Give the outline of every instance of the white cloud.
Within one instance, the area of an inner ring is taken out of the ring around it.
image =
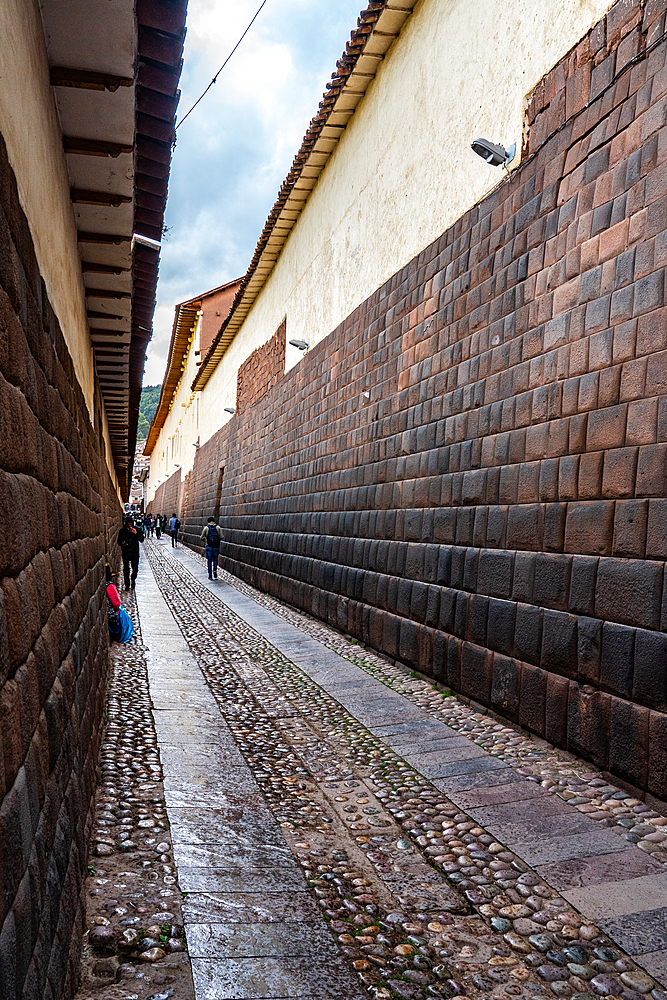
[[[321,96],[352,29],[364,0],[278,0],[269,1],[216,84],[178,130],[178,140],[173,159],[166,219],[169,232],[162,250],[154,337],[148,351],[144,384],[159,384],[163,379],[175,304],[245,273],[264,223]],[[202,93],[247,26],[260,0],[190,0],[179,110],[179,120]]]

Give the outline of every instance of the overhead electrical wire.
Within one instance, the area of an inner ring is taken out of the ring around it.
[[[245,30],[232,50],[204,91],[197,100],[178,123],[175,128],[178,129],[197,106],[216,82],[218,77],[234,55],[267,2],[267,0],[263,1]]]

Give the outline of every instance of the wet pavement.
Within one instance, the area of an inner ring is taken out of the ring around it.
[[[301,997],[322,1000],[431,996],[620,998],[667,1000],[667,874],[660,813],[609,783],[586,764],[472,709],[323,625],[223,574],[209,584],[203,562],[191,552],[149,541],[141,566],[137,598],[175,864],[183,903],[183,917],[197,1000]]]
[[[148,684],[147,665],[134,593],[122,592],[122,600],[135,625],[135,634],[129,645],[112,645],[105,731],[100,755],[99,778],[86,893],[86,922],[82,966],[82,984],[76,1000],[193,1000],[194,989],[183,929],[182,896],[177,885],[157,741]]]

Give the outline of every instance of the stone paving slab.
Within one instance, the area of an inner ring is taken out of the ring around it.
[[[315,997],[319,1000],[367,1000],[352,975],[340,966],[332,968],[330,964],[301,957],[285,958],[258,958],[244,959],[210,959],[196,958],[192,960],[193,974],[198,1000],[275,1000],[285,998],[308,998]]]
[[[402,756],[413,766],[426,776],[431,772],[438,776],[443,762],[466,761],[489,757],[482,748],[472,746],[468,742],[467,746],[449,747],[433,751],[431,750],[410,752],[403,748]]]
[[[198,807],[171,807],[169,814],[172,827],[172,840],[174,844],[206,845],[231,844],[250,845],[254,843],[284,845],[284,839],[271,814],[265,806],[250,803],[246,805],[215,810]]]
[[[441,738],[445,739],[458,734],[448,726],[427,716],[410,722],[402,722],[386,725],[369,727],[371,733],[387,741],[395,736],[409,736],[413,734],[424,739],[431,738]]]
[[[189,767],[178,766],[168,780],[164,782],[165,794],[170,807],[207,806],[223,808],[231,804],[239,804],[254,799],[260,803],[259,793],[256,787],[248,781],[248,777],[237,769],[229,769],[238,773],[238,782],[236,787],[223,786],[212,777],[202,776],[195,764]]]
[[[589,832],[563,836],[554,836],[526,842],[520,841],[507,845],[532,867],[539,867],[551,862],[556,862],[594,855],[626,850],[626,844],[617,834],[605,829],[601,830],[593,828]]]
[[[210,702],[204,693],[195,693],[186,689],[180,689],[174,686],[161,685],[159,689],[152,691],[153,705],[155,709],[173,709],[180,706],[190,711],[200,709],[204,711],[210,708]]]
[[[574,859],[540,867],[537,870],[548,884],[561,891],[590,885],[597,886],[603,883],[629,879],[653,873],[659,876],[664,874],[664,865],[639,850],[628,847],[628,849],[614,853]]]
[[[306,957],[316,960],[328,959],[335,960],[339,954],[326,927],[309,925],[301,923],[257,924],[252,925],[214,923],[197,925],[188,936],[188,949],[191,957],[218,958],[270,957],[279,954],[284,957]]]
[[[370,730],[375,726],[383,723],[388,724],[399,721],[403,721],[415,714],[400,706],[392,706],[385,711],[379,708],[373,709],[366,706],[359,706],[353,713],[356,719],[363,725]],[[342,705],[349,711],[352,711],[349,704]],[[337,699],[343,704],[343,697]]]
[[[533,815],[527,818],[520,815],[513,822],[490,822],[484,824],[486,829],[499,840],[509,845],[530,843],[537,844],[544,838],[549,838],[549,843],[557,839],[564,840],[579,836],[585,838],[591,835],[589,821],[583,816],[576,814],[543,815],[538,811],[533,811]],[[618,836],[613,835],[617,843],[623,846]],[[555,832],[558,837],[552,837]]]
[[[513,769],[505,764],[503,767],[476,773],[467,773],[449,777],[441,790],[446,790],[452,800],[459,804],[459,795],[473,790],[485,789],[503,784],[515,784],[522,780],[521,776]]]
[[[174,856],[178,867],[206,867],[224,869],[229,872],[244,871],[251,869],[271,868],[278,865],[298,871],[298,867],[294,861],[292,853],[287,846],[275,846],[267,845],[248,847],[236,844],[230,845],[204,845],[174,844]]]
[[[643,911],[649,911],[653,914],[662,913],[663,923],[665,932],[664,945],[667,946],[667,874],[658,875],[654,874],[612,882],[608,882],[601,886],[591,885],[577,889],[563,890],[563,896],[577,908],[588,914],[595,921],[627,914],[637,914]],[[643,950],[656,950],[653,948],[647,948]],[[663,947],[662,943],[655,947]]]
[[[637,962],[643,966],[650,975],[663,984],[667,983],[667,950],[663,949],[649,953],[641,954],[634,956]]]
[[[482,757],[448,763],[444,762],[437,767],[429,768],[426,776],[435,779],[442,779],[433,782],[438,789],[446,792],[453,786],[449,780],[442,780],[477,772],[486,772],[496,770],[505,770],[506,764],[498,758],[486,754]],[[405,759],[410,763],[410,755],[406,755]]]
[[[614,939],[630,954],[635,955],[667,950],[667,907],[662,907],[638,913],[627,913],[611,919],[604,919],[600,921],[600,926],[604,929],[610,928],[614,934]]]
[[[404,734],[397,737],[385,737],[384,740],[397,754],[402,755],[403,751],[411,753],[413,756],[440,753],[447,753],[464,748],[470,748],[470,741],[458,735],[443,738],[439,737],[417,741],[407,738]]]
[[[504,838],[509,840],[526,839],[521,837],[521,833],[542,834],[552,834],[557,824],[559,833],[584,832],[589,829],[589,823],[584,816],[575,812],[554,796],[541,800],[537,810],[534,798],[522,799],[480,807],[475,810],[475,816],[479,823],[493,831],[501,831]],[[573,824],[577,829],[568,829],[568,823]]]
[[[457,796],[457,803],[467,811],[469,809],[480,810],[493,805],[509,804],[515,809],[515,804],[524,801],[529,801],[533,803],[533,808],[540,808],[551,799],[546,790],[534,782],[521,781],[517,780],[488,787],[459,792]],[[540,800],[539,805],[535,802],[536,798]]]
[[[286,892],[304,890],[305,882],[301,871],[289,869],[278,871],[263,869],[228,872],[223,869],[183,867],[179,869],[179,884],[183,892],[235,892],[239,893],[250,892]]]
[[[246,773],[243,757],[235,746],[229,743],[230,735],[222,733],[219,741],[198,746],[188,741],[160,744],[160,758],[167,767],[167,771],[195,767],[202,773],[204,762],[210,774],[218,776],[219,787],[233,786],[237,771],[240,777]]]
[[[222,892],[192,892],[184,899],[183,910],[188,926],[202,922],[208,924],[215,919],[225,923],[262,923],[298,921],[321,924],[321,914],[309,893],[304,888],[300,891],[280,892],[253,892],[245,891],[236,893]]]

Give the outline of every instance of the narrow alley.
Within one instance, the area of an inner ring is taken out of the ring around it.
[[[665,999],[667,982],[667,819],[569,754],[501,723],[310,618],[224,574],[209,583],[204,560],[184,547],[173,549],[164,538],[146,542],[135,594],[124,594],[139,629],[131,645],[116,650],[95,834],[95,866],[89,878],[88,984],[84,996],[189,1000],[304,997],[313,1000],[351,1000],[428,997],[571,998]],[[140,725],[126,760],[116,751],[132,726]],[[150,874],[153,895],[135,892],[142,868]]]
[[[0,1000],[596,1000],[667,1000],[667,0],[132,0],[1,0],[0,22]]]

